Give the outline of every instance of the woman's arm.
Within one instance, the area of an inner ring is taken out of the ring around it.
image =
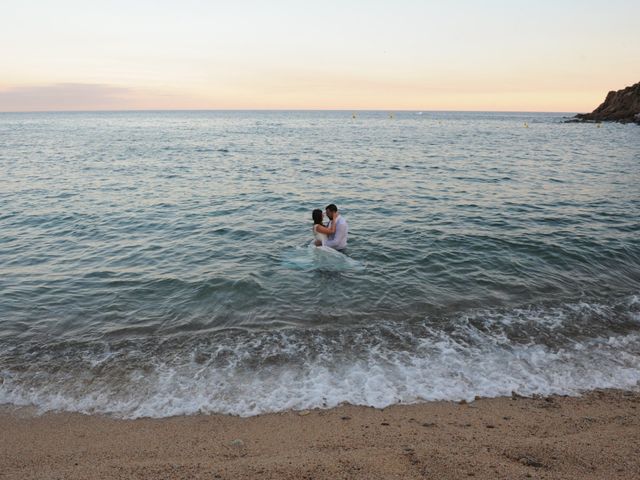
[[[326,227],[320,224],[319,224],[315,227],[317,232],[325,234],[331,234],[335,233],[336,227],[336,222],[331,221],[331,227]]]

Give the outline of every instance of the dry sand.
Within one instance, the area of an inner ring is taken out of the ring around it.
[[[640,392],[595,391],[578,398],[561,397],[480,399],[470,404],[438,402],[378,409],[349,406],[306,412],[290,412],[243,418],[220,415],[204,415],[163,419],[118,420],[102,416],[58,413],[35,416],[29,410],[5,407],[0,410],[0,478],[5,479],[252,479],[459,479],[463,478],[486,479],[552,478],[557,479],[640,479]]]

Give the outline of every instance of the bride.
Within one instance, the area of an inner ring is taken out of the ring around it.
[[[312,218],[314,223],[313,227],[314,239],[322,241],[324,245],[324,243],[327,239],[329,235],[335,233],[336,227],[334,223],[335,222],[331,222],[331,227],[325,227],[322,222],[324,215],[321,209],[315,209],[312,213]]]

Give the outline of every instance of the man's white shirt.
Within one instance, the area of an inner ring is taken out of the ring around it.
[[[336,228],[335,233],[328,235],[327,240],[323,241],[323,246],[331,247],[337,250],[341,250],[346,248],[347,244],[348,236],[348,225],[346,220],[339,214],[336,224]],[[329,222],[329,227],[330,226],[333,221]]]

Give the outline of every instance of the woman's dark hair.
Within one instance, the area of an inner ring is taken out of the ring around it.
[[[322,223],[323,213],[321,209],[314,209],[312,212],[312,218],[314,222],[314,224],[320,224]]]

